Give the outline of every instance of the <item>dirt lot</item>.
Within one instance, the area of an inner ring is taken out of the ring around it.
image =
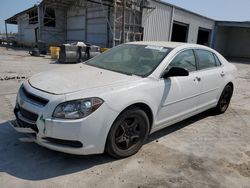
[[[250,187],[250,63],[235,63],[239,71],[239,75],[237,79],[236,90],[230,107],[224,115],[212,116],[207,112],[167,128],[150,136],[148,143],[144,145],[138,154],[129,158],[121,160],[114,160],[106,155],[84,156],[72,156],[48,150],[33,143],[24,143],[17,140],[24,135],[15,132],[6,121],[13,119],[12,111],[17,90],[23,80],[28,78],[35,73],[63,66],[72,66],[67,64],[58,64],[52,61],[47,57],[31,57],[24,51],[7,49],[0,47],[0,167],[0,187],[5,188],[21,187],[25,188],[58,187],[136,187],[204,187]]]

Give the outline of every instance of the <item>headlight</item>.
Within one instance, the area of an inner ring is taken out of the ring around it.
[[[58,105],[54,111],[53,113],[53,117],[57,118],[68,119],[78,119],[83,118],[89,115],[99,108],[103,103],[104,102],[102,99],[93,97],[95,98],[90,98],[77,100],[65,102]]]

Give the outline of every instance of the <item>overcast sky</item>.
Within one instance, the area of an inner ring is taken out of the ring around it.
[[[250,0],[163,0],[167,2],[181,7],[195,12],[211,18],[219,20],[238,21],[250,21]],[[10,17],[17,13],[26,9],[32,6],[40,0],[1,0],[0,11],[0,32],[5,32],[4,21],[5,19]],[[10,31],[15,32],[17,28],[10,25],[8,27]]]

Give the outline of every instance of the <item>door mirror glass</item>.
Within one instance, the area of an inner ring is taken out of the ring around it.
[[[167,79],[166,78],[172,77],[183,76],[189,76],[189,73],[186,69],[178,67],[173,67],[168,70],[169,71],[164,72],[163,77],[163,78]]]

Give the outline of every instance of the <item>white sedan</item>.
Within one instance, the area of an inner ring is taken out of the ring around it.
[[[228,107],[234,90],[234,77],[236,70],[234,66],[226,61],[224,57],[214,50],[207,47],[193,44],[162,42],[134,42],[120,45],[86,62],[53,70],[35,75],[24,83],[19,90],[15,109],[16,121],[10,122],[17,131],[27,133],[31,136],[33,141],[45,147],[62,152],[81,155],[101,153],[105,152],[117,158],[127,157],[136,153],[142,146],[150,134],[163,128],[209,109],[213,108],[216,113],[224,113]]]

